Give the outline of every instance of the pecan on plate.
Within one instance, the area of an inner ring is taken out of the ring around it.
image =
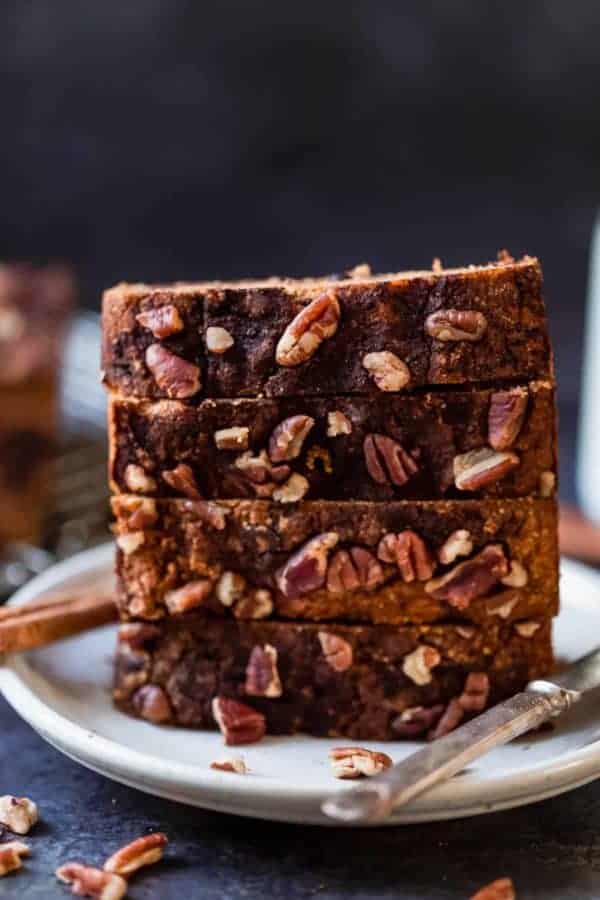
[[[311,417],[306,415],[294,415],[285,419],[276,426],[269,439],[268,450],[269,457],[273,463],[287,462],[296,459],[301,453],[304,441],[315,424],[315,420]]]
[[[127,883],[125,879],[117,874],[75,862],[69,862],[57,868],[55,874],[58,879],[71,886],[71,892],[76,895],[89,897],[98,900],[120,900],[125,896],[127,889]]]
[[[492,484],[506,475],[520,464],[519,456],[512,452],[495,451],[488,446],[455,456],[453,463],[454,481],[457,489],[464,491],[474,491]]]
[[[498,544],[490,544],[474,557],[459,564],[443,575],[430,581],[425,585],[425,589],[428,594],[436,599],[445,601],[452,606],[458,609],[467,609],[472,600],[488,595],[490,591],[509,571],[509,565],[502,546]]]
[[[26,797],[17,798],[11,795],[5,795],[0,798],[0,824],[4,826],[14,833],[20,835],[26,835],[30,830],[38,821],[38,811],[36,803]]]
[[[276,577],[277,584],[279,589],[285,597],[292,599],[320,588],[325,584],[328,564],[328,553],[338,543],[339,537],[336,532],[325,532],[312,538],[293,554],[279,571]]]
[[[337,672],[341,672],[345,671],[351,667],[353,662],[353,649],[349,642],[335,634],[324,631],[318,631],[318,637],[325,660],[332,669]]]
[[[242,756],[227,757],[229,758],[214,761],[210,764],[210,768],[214,770],[239,774],[243,775],[248,773],[248,769]]]
[[[168,838],[164,833],[156,832],[141,837],[122,847],[107,859],[103,867],[104,871],[127,877],[142,867],[153,864],[161,860],[163,855],[163,848],[168,844]]]
[[[387,754],[360,747],[338,747],[330,750],[329,755],[335,777],[342,779],[354,779],[362,777],[371,777],[379,774],[392,765],[392,760]]]
[[[266,732],[266,721],[263,714],[240,702],[227,697],[218,696],[212,700],[212,710],[213,716],[222,734],[227,745],[237,745],[253,743],[260,741]]]
[[[323,341],[331,337],[337,330],[341,314],[340,306],[334,292],[329,291],[316,298],[298,313],[285,330],[277,345],[275,358],[277,363],[282,366],[290,367],[299,365],[312,357]]]
[[[431,670],[441,663],[441,657],[437,649],[426,644],[422,644],[413,651],[405,656],[403,662],[402,667],[403,671],[411,681],[419,686],[421,686],[431,683],[432,679]]]
[[[431,314],[427,318],[425,324],[425,331],[430,337],[443,342],[466,341],[475,342],[482,338],[487,328],[487,321],[484,315],[480,312],[472,310],[444,309]]]
[[[363,367],[369,372],[379,390],[386,392],[393,392],[400,391],[408,385],[411,377],[409,368],[397,355],[390,351],[370,352],[364,356],[362,362]]]
[[[522,428],[528,403],[528,392],[526,388],[518,387],[510,390],[495,392],[491,395],[488,417],[488,440],[491,447],[497,451],[507,450],[514,444]]]
[[[378,558],[382,561],[387,563],[396,564],[404,582],[409,583],[415,580],[426,581],[431,578],[436,566],[436,562],[422,538],[412,530],[408,529],[397,534],[387,533],[380,540],[377,551]]]
[[[418,471],[418,466],[411,454],[404,449],[400,443],[385,435],[373,433],[367,435],[363,443],[363,449],[367,470],[372,479],[379,484],[390,484],[401,487]]]
[[[22,867],[21,857],[29,855],[30,851],[29,847],[25,843],[18,841],[12,841],[0,845],[0,878],[11,872],[18,870]]]
[[[136,315],[136,320],[145,328],[149,329],[155,338],[161,340],[181,331],[184,327],[184,323],[178,310],[175,306],[169,304],[167,305],[146,310]]]
[[[282,686],[277,667],[278,655],[276,648],[266,643],[263,647],[257,645],[253,647],[246,668],[245,693],[252,696],[259,696],[271,698],[276,698],[281,696],[283,692]]]
[[[153,375],[156,383],[171,399],[186,399],[196,394],[201,387],[201,372],[197,366],[172,353],[159,344],[151,344],[147,349],[145,355],[146,365]]]
[[[499,878],[479,889],[475,894],[471,896],[470,900],[516,900],[516,894],[513,881],[509,878]]]
[[[208,326],[205,337],[206,345],[208,351],[217,354],[223,354],[234,345],[234,339],[228,330],[219,326]]]
[[[326,586],[328,591],[332,593],[340,593],[359,589],[372,590],[384,581],[383,569],[373,554],[364,548],[356,546],[346,550],[339,550],[333,556],[328,566]]]

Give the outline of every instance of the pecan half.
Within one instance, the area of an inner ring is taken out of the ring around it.
[[[234,339],[228,330],[219,326],[208,326],[205,336],[207,351],[217,354],[223,354],[234,345]]]
[[[124,479],[127,489],[135,493],[146,493],[156,490],[157,485],[155,479],[148,475],[142,466],[135,464],[128,464],[125,469],[124,474]]]
[[[403,671],[412,682],[420,686],[428,684],[432,681],[431,670],[441,663],[441,657],[437,649],[426,644],[422,644],[409,654],[404,657],[402,667]]]
[[[145,866],[153,864],[161,860],[163,855],[163,849],[168,843],[168,838],[164,833],[156,832],[141,837],[122,847],[107,859],[103,867],[104,871],[114,873],[126,877]]]
[[[363,443],[363,449],[367,470],[372,479],[379,484],[392,484],[396,486],[403,486],[418,471],[418,467],[412,456],[404,449],[400,443],[387,436],[375,433],[367,435]]]
[[[341,593],[358,589],[372,590],[384,581],[383,569],[373,554],[364,548],[356,546],[346,550],[339,550],[333,556],[328,566],[326,586],[328,591],[332,593]]]
[[[276,579],[279,589],[284,596],[291,599],[318,589],[324,585],[326,577],[328,562],[328,553],[338,543],[339,537],[336,532],[325,532],[311,539],[292,555],[277,574]]]
[[[337,672],[343,672],[350,668],[353,662],[353,649],[349,642],[335,634],[324,631],[318,631],[318,637],[323,654],[329,666]]]
[[[169,612],[173,615],[181,614],[204,604],[212,592],[212,582],[208,579],[200,579],[190,582],[177,589],[169,591],[165,594],[164,601]]]
[[[160,686],[153,684],[145,684],[137,690],[133,696],[132,701],[133,706],[137,713],[143,718],[155,724],[161,724],[172,718],[172,712],[169,700],[165,692]]]
[[[472,601],[487,594],[509,571],[509,566],[501,544],[492,544],[487,546],[479,553],[471,559],[459,564],[445,574],[428,582],[425,586],[426,592],[436,599],[445,601],[452,606],[458,609],[466,609]]]
[[[199,490],[191,466],[181,463],[171,470],[166,470],[162,472],[162,478],[172,489],[185,496],[191,499],[200,499],[202,495]]]
[[[308,415],[296,415],[287,418],[278,424],[273,431],[269,439],[268,452],[272,462],[277,463],[296,459],[300,454],[305,439],[315,424],[315,420]]]
[[[121,534],[117,536],[116,541],[117,545],[124,555],[129,555],[135,552],[144,544],[145,536],[143,532],[138,531]]]
[[[430,314],[427,318],[425,324],[425,331],[431,337],[442,342],[463,341],[475,342],[482,338],[487,328],[487,321],[484,315],[480,312],[473,310],[446,309]]]
[[[275,502],[286,503],[296,502],[302,499],[307,493],[310,487],[308,480],[302,475],[294,472],[284,484],[273,491],[272,497]]]
[[[165,392],[171,399],[184,399],[195,395],[201,387],[201,372],[197,366],[175,355],[159,344],[152,344],[147,349],[145,355],[146,364],[152,373],[159,388]]]
[[[473,549],[473,544],[469,530],[459,529],[450,534],[442,546],[438,549],[438,558],[441,564],[450,564],[460,557],[470,555]]]
[[[120,900],[125,896],[127,889],[127,883],[125,879],[117,874],[81,864],[76,862],[69,862],[56,869],[55,874],[60,881],[71,885],[71,892],[76,895],[89,897],[98,900]]]
[[[161,340],[181,331],[184,326],[183,321],[179,312],[175,306],[169,304],[164,306],[145,311],[136,315],[136,320],[145,328],[149,329],[155,338]]]
[[[245,595],[237,601],[233,609],[234,616],[239,619],[262,619],[270,616],[274,608],[271,591],[267,589],[256,589]]]
[[[378,545],[377,554],[380,560],[387,563],[396,564],[404,581],[409,583],[415,580],[426,581],[431,578],[436,566],[435,560],[421,537],[411,530],[408,529],[397,534],[389,533],[383,536]]]
[[[0,878],[9,873],[17,870],[22,867],[21,857],[29,855],[30,851],[29,847],[25,843],[18,841],[12,841],[4,844],[0,844]]]
[[[226,759],[213,761],[210,765],[210,768],[218,771],[234,773],[243,775],[248,773],[248,769],[242,756],[234,756]]]
[[[216,594],[217,598],[222,605],[226,607],[231,607],[243,596],[246,589],[246,580],[239,574],[232,571],[225,571],[220,577],[216,586]]]
[[[513,881],[509,878],[500,878],[484,886],[471,896],[470,900],[516,900],[516,894]]]
[[[287,367],[296,366],[306,361],[313,356],[323,341],[331,337],[337,330],[341,314],[339,303],[334,293],[330,291],[316,298],[297,314],[285,330],[277,345],[275,357],[278,364]]]
[[[399,391],[406,387],[410,380],[410,371],[408,367],[400,358],[390,351],[380,351],[366,354],[363,358],[362,365],[370,374],[379,390],[387,392],[394,392]]]
[[[214,434],[214,439],[217,449],[230,450],[247,450],[249,443],[249,428],[244,426],[235,426],[217,430]]]
[[[387,754],[360,747],[339,747],[330,749],[329,754],[334,776],[341,779],[354,779],[362,777],[372,777],[379,774],[392,765],[392,760]]]
[[[212,700],[212,710],[213,716],[228,746],[253,743],[260,741],[266,732],[266,721],[263,714],[244,704],[230,698],[219,696]]]
[[[432,729],[442,715],[445,707],[441,704],[437,704],[431,707],[425,707],[419,706],[406,709],[397,717],[391,723],[392,730],[400,737],[410,738],[419,736]]]
[[[328,437],[335,437],[341,435],[346,435],[352,433],[352,424],[350,420],[345,414],[338,410],[335,410],[327,413],[327,429],[326,433]]]
[[[517,560],[511,560],[508,574],[500,579],[503,584],[509,587],[516,588],[524,587],[528,581],[528,573],[525,567]]]
[[[517,454],[510,452],[499,452],[487,447],[483,447],[454,457],[453,466],[455,487],[463,491],[474,491],[486,486],[502,478],[519,465],[520,461]]]
[[[30,830],[38,821],[38,812],[37,805],[31,799],[24,797],[19,798],[9,795],[5,795],[0,798],[0,823],[16,834],[21,835],[27,834]]]
[[[518,387],[511,390],[496,392],[491,395],[488,417],[488,440],[491,447],[497,451],[502,451],[511,447],[517,439],[523,425],[528,403],[528,392],[526,388]]]
[[[277,666],[278,654],[276,648],[266,643],[263,647],[257,645],[253,647],[246,668],[245,692],[250,695],[274,698],[280,697],[283,692]]]

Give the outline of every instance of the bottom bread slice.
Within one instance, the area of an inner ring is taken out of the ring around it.
[[[120,626],[115,667],[114,699],[123,711],[158,724],[172,724],[194,728],[222,728],[227,743],[250,743],[265,734],[303,733],[377,740],[424,736],[435,737],[448,732],[462,720],[522,688],[528,680],[548,674],[552,667],[551,622],[545,618],[479,628],[469,625],[375,626],[224,620],[193,612],[161,621],[160,625],[134,622]]]

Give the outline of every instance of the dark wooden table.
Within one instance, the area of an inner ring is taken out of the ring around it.
[[[566,795],[525,808],[452,822],[390,828],[350,830],[292,826],[224,816],[157,799],[113,783],[72,762],[44,743],[0,698],[1,769],[0,792],[33,797],[40,805],[42,821],[30,835],[32,853],[24,871],[0,880],[0,897],[49,900],[71,896],[66,888],[54,880],[56,866],[70,858],[98,864],[117,847],[148,830],[165,830],[171,842],[164,862],[134,879],[129,895],[135,900],[225,900],[229,898],[393,898],[397,900],[464,900],[479,886],[499,876],[510,875],[516,883],[519,899],[588,900],[600,897],[600,781]],[[564,496],[572,500],[572,429],[567,430],[563,451]]]

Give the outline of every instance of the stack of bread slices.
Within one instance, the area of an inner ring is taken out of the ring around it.
[[[103,315],[103,369],[109,393],[110,473],[117,544],[118,603],[121,617],[115,675],[115,700],[124,711],[153,722],[222,730],[228,743],[253,742],[266,734],[307,733],[367,739],[436,738],[552,666],[551,623],[558,607],[556,500],[556,431],[553,372],[538,260],[504,257],[490,265],[374,276],[366,265],[330,278],[168,285],[121,284],[105,292]]]

